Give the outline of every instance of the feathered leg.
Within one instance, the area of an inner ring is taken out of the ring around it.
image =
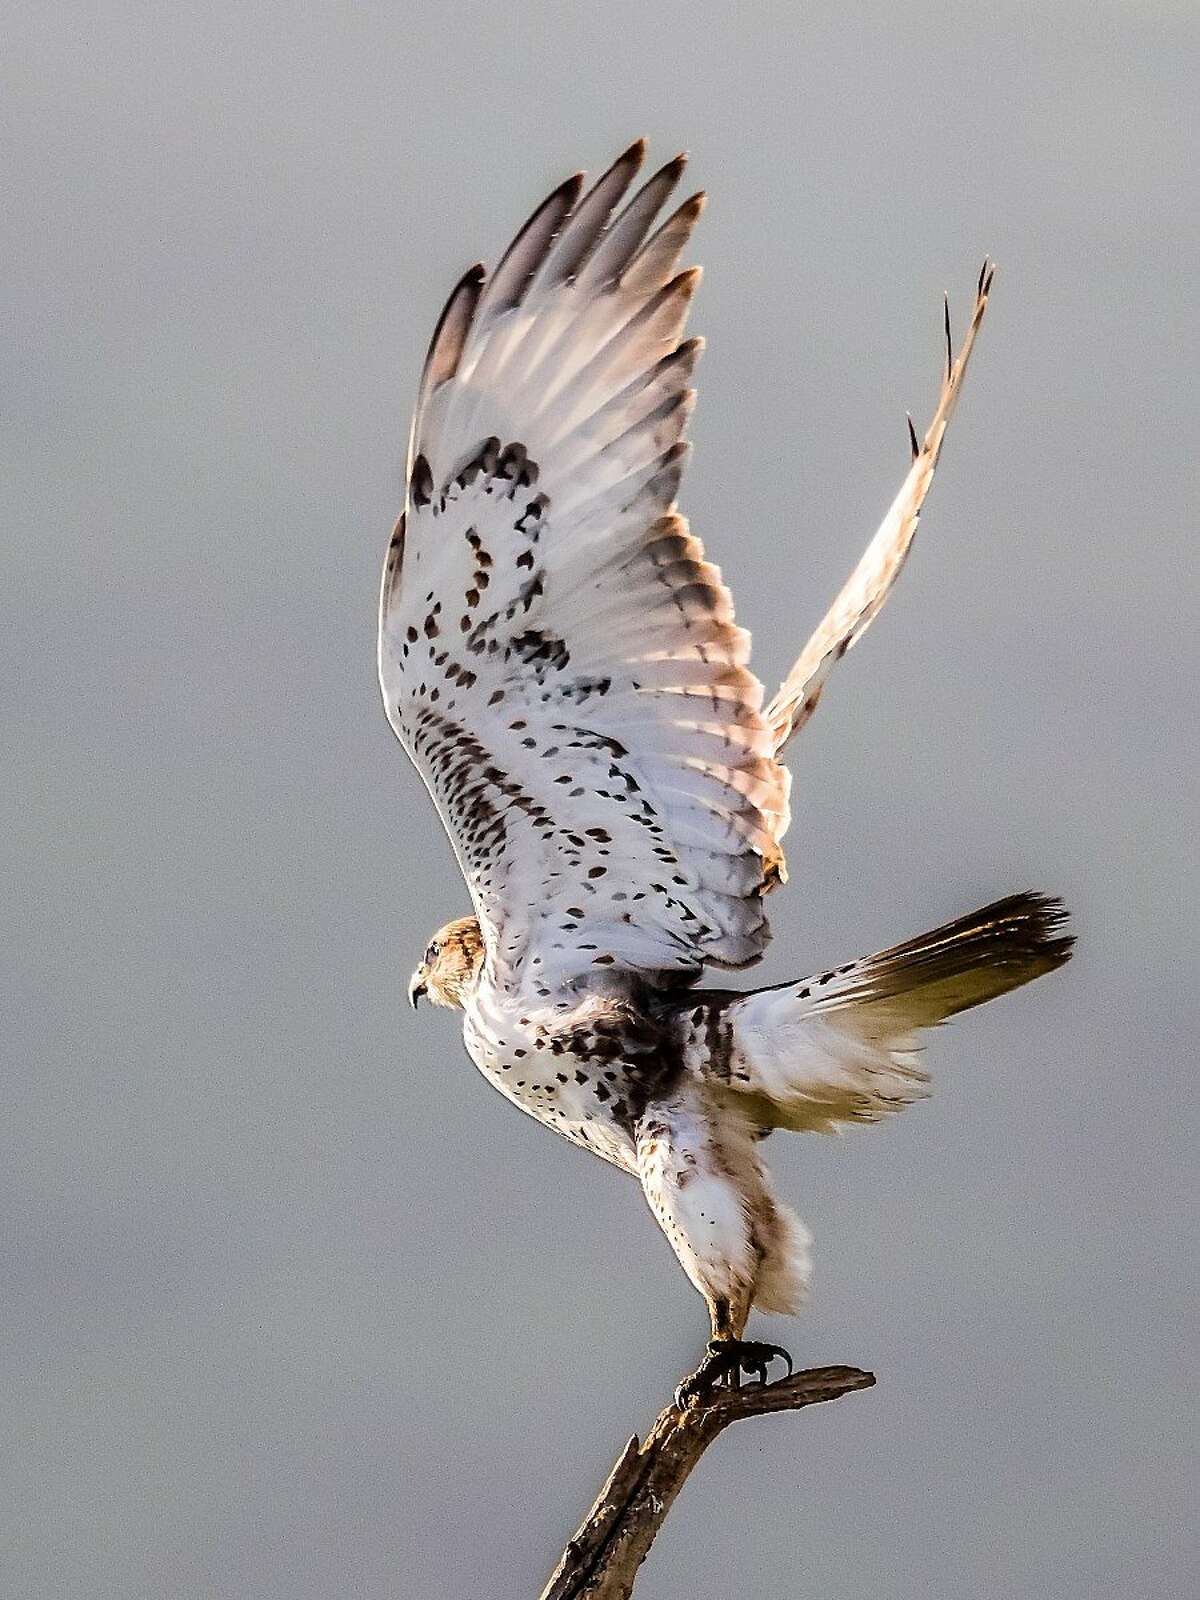
[[[722,1376],[735,1383],[743,1370],[765,1380],[768,1363],[776,1357],[791,1361],[780,1347],[742,1339],[752,1303],[776,1310],[794,1310],[802,1296],[808,1270],[807,1231],[771,1194],[750,1121],[723,1106],[719,1122],[711,1113],[711,1103],[703,1086],[691,1078],[673,1094],[651,1104],[635,1129],[638,1168],[646,1198],[691,1282],[703,1296],[710,1315],[711,1337],[705,1361],[676,1393],[681,1405],[698,1396]]]

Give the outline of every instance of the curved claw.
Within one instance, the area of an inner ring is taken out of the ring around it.
[[[743,1343],[739,1360],[741,1369],[748,1374],[755,1376],[760,1383],[765,1384],[768,1380],[768,1369],[771,1361],[778,1359],[786,1362],[788,1378],[792,1375],[793,1365],[789,1352],[781,1346],[756,1341]]]
[[[793,1367],[790,1355],[783,1347],[762,1342],[727,1339],[713,1339],[708,1342],[705,1357],[696,1370],[677,1387],[675,1397],[677,1406],[683,1411],[724,1379],[730,1388],[737,1388],[742,1372],[766,1385],[770,1362],[779,1358],[787,1364],[787,1376],[792,1375]]]
[[[786,1377],[791,1377],[794,1371],[792,1359],[789,1352],[783,1347],[775,1345],[765,1345],[761,1347],[770,1353],[766,1360],[779,1359],[786,1363],[787,1370]]]

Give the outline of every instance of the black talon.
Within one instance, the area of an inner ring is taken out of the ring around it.
[[[779,1346],[762,1342],[730,1339],[713,1339],[708,1344],[705,1357],[695,1371],[679,1385],[676,1391],[676,1403],[682,1411],[693,1401],[697,1402],[724,1379],[728,1387],[737,1389],[742,1372],[764,1385],[768,1380],[768,1368],[772,1360],[779,1359],[786,1363],[788,1376],[792,1375],[793,1367],[789,1353]]]

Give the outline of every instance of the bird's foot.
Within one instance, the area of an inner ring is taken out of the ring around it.
[[[705,1357],[695,1371],[677,1387],[675,1399],[681,1410],[699,1402],[723,1377],[731,1388],[739,1387],[742,1372],[755,1378],[762,1384],[766,1383],[769,1363],[776,1358],[786,1362],[788,1377],[793,1371],[791,1356],[782,1347],[764,1342],[715,1337],[708,1344]]]

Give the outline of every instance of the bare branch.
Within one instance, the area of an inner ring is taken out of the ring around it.
[[[805,1370],[772,1384],[712,1391],[701,1404],[682,1410],[674,1402],[662,1412],[641,1446],[635,1435],[625,1447],[587,1516],[568,1544],[540,1600],[630,1600],[638,1570],[684,1482],[710,1444],[735,1420],[782,1411],[792,1411],[874,1385],[874,1374],[851,1367],[835,1366]]]

